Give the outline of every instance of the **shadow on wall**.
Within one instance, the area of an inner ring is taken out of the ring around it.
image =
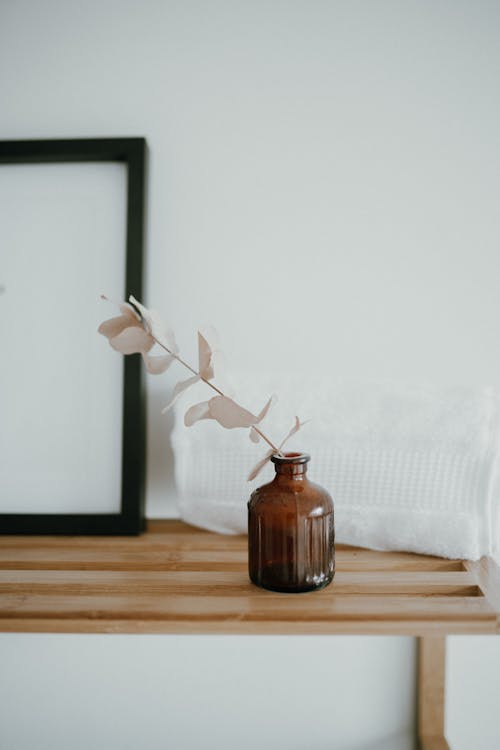
[[[149,388],[147,398],[147,457],[146,492],[147,502],[146,513],[147,517],[178,517],[178,512],[175,500],[174,458],[172,447],[171,434],[173,427],[174,419],[172,411],[162,414],[163,407],[169,402],[170,392],[166,385],[165,381],[160,379],[160,383],[151,383],[152,378],[148,383]]]

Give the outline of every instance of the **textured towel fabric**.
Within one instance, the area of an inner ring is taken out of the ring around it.
[[[385,383],[339,382],[327,377],[309,378],[249,376],[235,379],[239,402],[257,412],[271,392],[278,392],[280,401],[261,427],[276,443],[289,430],[295,414],[310,421],[286,448],[311,453],[308,477],[327,488],[335,500],[336,541],[381,550],[405,550],[442,556],[476,559],[485,554],[499,555],[500,538],[500,394],[493,388],[449,387]],[[186,406],[209,397],[206,386],[200,383],[176,406],[173,439],[180,516],[189,523],[223,533],[243,533],[247,527],[247,501],[251,491],[274,476],[272,464],[252,483],[245,481],[250,469],[265,452],[267,445],[250,443],[246,430],[225,430],[213,421],[200,422],[187,429],[182,422]]]

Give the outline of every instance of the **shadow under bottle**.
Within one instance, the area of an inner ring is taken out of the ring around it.
[[[275,466],[276,475],[273,481],[255,490],[250,497],[248,510],[249,575],[253,583],[263,588],[283,592],[297,593],[322,588],[333,580],[335,567],[334,536],[334,511],[332,498],[323,488],[309,481],[306,475],[310,455],[298,453],[287,453],[283,456],[273,455],[271,459]]]

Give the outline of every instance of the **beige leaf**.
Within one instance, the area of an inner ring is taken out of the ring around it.
[[[265,456],[253,469],[248,477],[248,481],[251,481],[257,477],[271,457],[276,452],[272,449],[270,449]],[[299,418],[295,416],[295,422],[293,426],[279,445],[280,450],[291,437],[298,432],[301,427],[308,422],[300,422]],[[250,437],[254,442],[258,442],[252,437],[252,431],[255,432],[254,428],[251,428]],[[257,433],[255,434],[259,437]]]
[[[159,314],[153,310],[149,310],[130,294],[129,301],[133,307],[140,316],[142,324],[147,332],[152,336],[170,352],[177,353],[178,349],[172,329],[163,322]]]
[[[125,329],[134,325],[129,315],[122,314],[122,315],[104,321],[98,328],[98,333],[110,339],[115,337],[122,333]],[[136,325],[140,325],[136,318]]]
[[[146,369],[150,374],[160,374],[166,371],[171,365],[175,361],[175,357],[169,354],[157,356],[152,356],[144,353],[142,354]]]
[[[260,439],[261,439],[260,436],[253,426],[250,429],[249,436],[251,441],[255,443],[259,443]]]
[[[219,348],[219,342],[216,330],[212,326],[208,326],[198,331],[199,374],[208,381],[214,377],[214,368],[212,360],[212,356]]]
[[[175,387],[173,391],[171,400],[162,410],[162,414],[165,414],[176,402],[182,393],[188,388],[200,380],[199,376],[195,375],[183,381],[178,382]]]
[[[269,411],[271,407],[275,404],[277,400],[277,397],[274,393],[269,399],[268,401],[259,414],[257,419],[257,423],[260,423],[265,417]]]
[[[130,303],[126,302],[122,302],[124,303],[119,303],[119,308],[122,313],[123,314],[131,318],[138,323],[142,325],[140,316]]]
[[[150,314],[148,309],[144,306],[131,294],[129,297],[129,302],[132,307],[139,316],[142,322],[146,325],[146,327],[150,332]]]
[[[272,448],[266,454],[263,459],[260,460],[253,468],[248,476],[247,481],[251,481],[257,477],[268,462],[270,458],[275,452]]]
[[[301,429],[301,427],[307,423],[306,421],[301,423],[298,417],[296,415],[294,426],[290,430],[282,441],[279,446],[280,450],[289,439]]]
[[[210,416],[209,401],[205,402],[202,402],[191,407],[186,413],[184,419],[184,423],[186,427],[189,427],[199,420],[211,418]]]
[[[117,336],[109,340],[111,346],[117,351],[126,355],[136,353],[146,353],[154,346],[154,339],[141,327],[137,326],[130,326],[124,330]]]
[[[235,392],[233,387],[227,378],[226,371],[226,359],[224,354],[221,350],[212,351],[211,360],[211,364],[214,374],[214,379],[218,388],[227,396],[231,398],[233,397]]]
[[[233,400],[225,396],[217,396],[209,400],[209,409],[210,417],[216,420],[224,427],[228,429],[243,427],[249,427],[257,422],[257,417],[247,410],[240,406]]]
[[[120,309],[121,313],[127,316],[132,318],[136,321],[140,322],[140,316],[136,310],[127,302],[118,302],[109,298],[105,295],[101,293],[100,298],[113,304]]]

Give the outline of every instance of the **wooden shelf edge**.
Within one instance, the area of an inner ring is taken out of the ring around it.
[[[85,634],[148,634],[183,635],[338,635],[385,635],[415,637],[439,637],[449,635],[492,634],[496,631],[484,623],[473,623],[469,622],[446,624],[431,621],[418,623],[390,622],[369,623],[357,621],[344,621],[340,623],[310,622],[280,622],[230,621],[225,622],[160,620],[106,620],[6,618],[0,621],[0,633],[62,633]]]

